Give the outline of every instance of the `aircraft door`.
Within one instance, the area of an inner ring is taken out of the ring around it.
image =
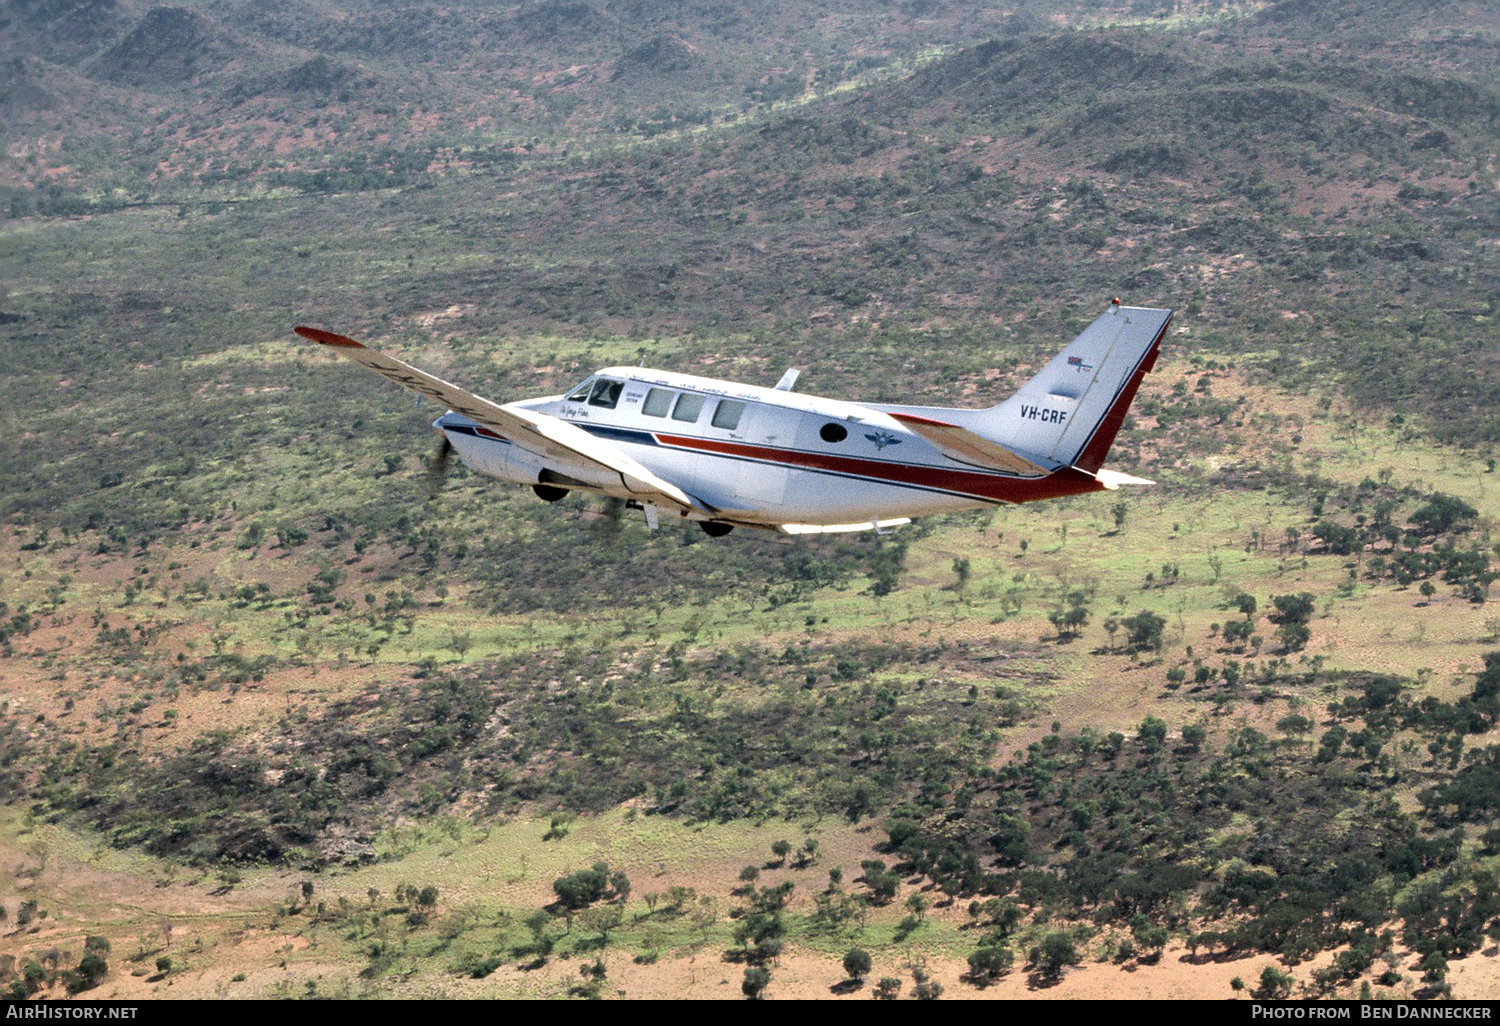
[[[751,401],[726,398],[717,401],[708,419],[707,436],[719,440],[745,443],[736,460],[714,460],[715,473],[725,475],[717,484],[732,492],[736,508],[751,510],[775,509],[784,503],[790,476],[789,469],[766,458],[770,447],[790,445],[794,438],[796,414]]]

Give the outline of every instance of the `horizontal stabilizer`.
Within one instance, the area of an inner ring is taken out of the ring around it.
[[[931,443],[950,459],[986,469],[999,470],[1023,476],[1043,476],[1047,470],[996,442],[958,425],[909,413],[892,413],[892,417]]]
[[[1115,490],[1124,485],[1155,485],[1155,481],[1136,477],[1120,472],[1100,468],[1094,475],[1106,490]]]

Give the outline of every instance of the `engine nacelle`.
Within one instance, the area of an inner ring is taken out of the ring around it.
[[[623,494],[622,483],[618,474],[599,468],[584,466],[571,466],[561,470],[551,467],[539,457],[518,445],[505,441],[452,432],[447,432],[456,453],[465,465],[475,472],[504,481],[523,485],[552,484],[567,487],[582,487],[604,491],[608,494]]]

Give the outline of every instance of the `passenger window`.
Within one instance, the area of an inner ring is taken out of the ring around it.
[[[642,407],[642,413],[647,416],[658,417],[665,417],[670,409],[673,394],[670,390],[659,388],[651,388],[648,392]]]
[[[697,420],[704,404],[705,400],[704,396],[692,393],[682,393],[678,399],[672,414],[672,418],[679,421],[692,422]]]
[[[718,404],[711,422],[714,427],[732,431],[737,427],[745,407],[745,403],[731,400],[721,400]]]
[[[607,379],[600,379],[595,384],[588,400],[589,405],[612,409],[617,405],[623,386],[623,382]]]
[[[832,443],[836,443],[841,442],[847,438],[848,432],[843,426],[835,423],[828,423],[823,425],[819,432],[821,437],[825,442]]]

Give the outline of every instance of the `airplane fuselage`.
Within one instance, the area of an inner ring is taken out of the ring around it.
[[[889,414],[917,408],[882,407],[647,368],[615,367],[603,369],[567,394],[513,404],[572,423],[615,445],[656,474],[676,483],[735,522],[761,524],[861,524],[1095,491],[1105,487],[1092,475],[1064,466],[1042,476],[1008,473],[961,463],[941,451]],[[621,498],[633,498],[618,476],[585,464],[543,460],[461,414],[449,413],[435,422],[467,465],[480,473],[516,483],[582,488]]]

